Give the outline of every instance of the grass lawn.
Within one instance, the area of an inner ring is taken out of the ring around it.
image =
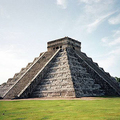
[[[24,100],[4,101],[0,101],[0,120],[48,120],[46,119],[51,120],[120,120],[120,98],[105,98],[107,99],[93,100]]]

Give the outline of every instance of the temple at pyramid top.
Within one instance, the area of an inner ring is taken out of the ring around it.
[[[68,37],[65,37],[63,38],[51,41],[47,43],[48,45],[47,44],[48,48],[47,46],[48,50],[49,51],[56,50],[60,48],[64,49],[65,48],[71,48],[75,50],[80,51],[81,49],[81,42],[78,41]]]
[[[9,78],[7,82],[0,85],[0,98],[6,99],[21,98],[30,98],[51,97],[81,97],[86,96],[84,97],[91,96],[119,96],[120,94],[120,87],[117,81],[109,73],[105,72],[103,68],[102,68],[89,57],[84,53],[81,50],[81,42],[78,41],[68,37],[65,37],[63,38],[48,42],[47,51],[42,53],[40,53],[39,57],[37,57],[30,63],[25,67],[21,69],[19,73],[14,73],[16,74],[12,77],[14,78]]]

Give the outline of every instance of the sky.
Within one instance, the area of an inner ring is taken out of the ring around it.
[[[20,72],[21,68],[26,67],[28,63],[33,61],[35,57],[38,57],[41,52],[47,51],[47,42],[67,36],[81,42],[81,51],[86,53],[88,57],[92,58],[94,62],[97,62],[100,67],[104,68],[105,71],[110,73],[111,76],[116,77],[120,77],[120,0],[0,0],[0,84],[7,82],[8,78],[13,78],[14,74]]]

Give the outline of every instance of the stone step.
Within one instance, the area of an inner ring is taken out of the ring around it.
[[[67,60],[69,58],[66,56],[57,56],[56,61],[60,61]]]
[[[76,56],[72,55],[70,55],[68,54],[69,59],[73,59],[78,60],[78,58]]]
[[[52,64],[51,62],[52,66],[54,64],[58,64],[67,63],[68,65],[68,60],[66,58],[66,60],[54,61]]]
[[[61,75],[62,73],[62,75],[70,73],[70,70],[68,69],[64,71],[57,71],[53,72],[55,71],[49,71],[51,72],[47,73],[48,77],[50,75]]]
[[[89,77],[87,78],[77,77],[77,78],[73,76],[73,81],[79,82],[83,82],[87,81],[90,82],[94,82],[95,80]]]
[[[59,68],[60,67],[56,68],[55,67],[51,69],[50,70],[50,74],[55,73],[67,72],[71,72],[70,71],[68,66],[66,66]]]
[[[40,91],[40,90],[32,92],[35,93],[44,93],[48,92],[47,93],[52,92],[56,92],[60,91],[58,92],[67,91],[74,91],[74,89],[73,88],[70,88],[66,89],[62,89],[58,90],[60,89],[52,90],[46,90],[48,91],[44,90]]]
[[[32,68],[28,70],[25,74],[12,88],[12,90],[11,88],[5,96],[5,98],[11,98],[17,96],[26,86],[35,76],[45,64],[53,55],[55,52],[46,52],[43,56],[39,58],[39,60],[35,63],[33,63],[35,64],[30,67]]]
[[[51,64],[51,66],[56,67],[60,67],[67,66],[69,64],[66,62],[62,63],[59,63]]]
[[[91,85],[95,84],[94,81],[79,81],[79,80],[73,83],[79,85],[86,84]]]
[[[79,62],[70,62],[68,63],[72,66],[70,67],[77,66],[81,66],[81,63]]]
[[[51,79],[45,78],[40,82],[49,81],[51,82],[52,81],[57,81],[70,80],[71,82],[71,76],[67,77],[66,79],[66,77],[58,78],[53,78]]]
[[[44,88],[46,87],[36,89],[33,93],[36,94],[40,92],[41,92],[45,91],[43,92],[47,91],[45,92],[52,91],[53,92],[57,90],[63,91],[61,90],[68,90],[74,88],[70,86],[63,87],[65,86],[62,87],[58,86],[55,87],[53,88],[54,87],[50,88],[46,88],[48,87]]]
[[[33,63],[35,63],[39,58],[40,57],[36,57],[35,59],[34,57]]]
[[[90,78],[90,74],[82,71],[81,72],[77,72],[77,75],[76,72],[72,73],[74,72],[70,73],[73,75],[72,76],[83,78]]]
[[[79,97],[85,97],[89,96],[87,97],[94,96],[103,96],[104,95],[104,91],[99,89],[92,90],[88,89],[88,90],[85,89],[81,91],[81,89],[77,89],[75,90],[76,92],[76,96]]]
[[[63,85],[61,86],[66,85],[72,85],[73,84],[72,81],[65,81],[62,80],[58,81],[53,81],[52,82],[50,81],[45,82],[47,81],[43,82],[42,82],[36,87],[41,87],[52,86],[50,87],[54,86],[58,86]]]
[[[32,97],[63,97],[61,96],[66,97],[72,97],[70,96],[75,97],[75,94],[73,89],[68,89],[70,90],[66,90],[60,91],[61,90],[47,91],[48,92],[45,91],[41,93],[37,93],[32,95]]]
[[[63,72],[67,71],[65,72],[69,71],[69,66],[67,65],[68,66],[60,67],[54,67],[50,68],[50,72],[52,73],[53,72],[57,72],[60,71],[58,72],[65,71]]]
[[[71,76],[71,74],[69,73],[65,74],[57,74],[59,75],[55,74],[52,74],[46,77],[48,79],[58,79],[56,78],[60,79],[62,77],[63,78],[67,77],[65,78],[70,78]]]
[[[29,64],[25,67],[28,69],[31,65],[32,67],[32,62],[28,63]]]

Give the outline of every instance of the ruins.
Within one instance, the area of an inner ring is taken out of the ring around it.
[[[105,72],[103,68],[99,67],[97,63],[93,62],[92,58],[88,57],[85,53],[81,52],[81,42],[78,41],[68,37],[63,37],[65,38],[58,39],[47,43],[47,51],[42,53],[40,53],[40,56],[34,59],[34,61],[30,63],[24,68],[22,68],[20,72],[15,74],[13,78],[9,78],[7,82],[0,85],[0,97],[4,99],[25,98],[30,98],[49,97],[74,97],[95,96],[119,96],[120,94],[120,88],[117,82],[114,77],[111,77],[109,73]]]

